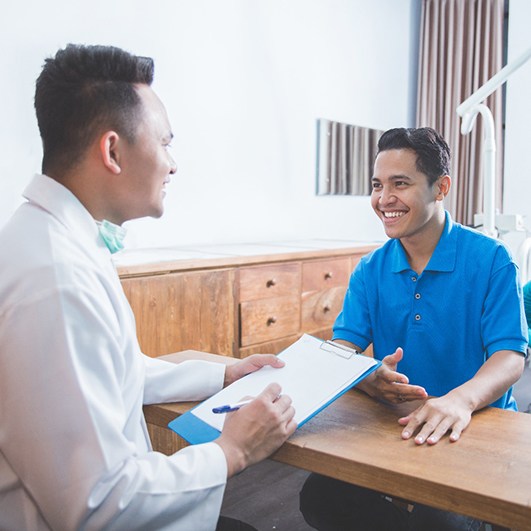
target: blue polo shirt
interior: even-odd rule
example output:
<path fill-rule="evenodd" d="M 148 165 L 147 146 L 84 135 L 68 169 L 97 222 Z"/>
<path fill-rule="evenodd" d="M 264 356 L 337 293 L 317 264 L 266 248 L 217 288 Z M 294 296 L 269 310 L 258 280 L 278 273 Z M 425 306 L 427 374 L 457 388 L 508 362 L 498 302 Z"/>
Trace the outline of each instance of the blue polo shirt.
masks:
<path fill-rule="evenodd" d="M 511 350 L 526 354 L 527 342 L 527 328 L 517 266 L 502 243 L 452 221 L 447 211 L 446 220 L 442 235 L 425 270 L 419 275 L 410 268 L 403 246 L 399 240 L 392 239 L 362 259 L 352 274 L 342 310 L 334 325 L 334 338 L 349 341 L 364 349 L 372 342 L 375 357 L 380 360 L 401 346 L 405 356 L 398 366 L 398 371 L 408 376 L 410 383 L 423 386 L 431 396 L 441 396 L 472 378 L 488 357 L 500 350 Z M 492 406 L 508 409 L 517 409 L 510 390 Z"/>

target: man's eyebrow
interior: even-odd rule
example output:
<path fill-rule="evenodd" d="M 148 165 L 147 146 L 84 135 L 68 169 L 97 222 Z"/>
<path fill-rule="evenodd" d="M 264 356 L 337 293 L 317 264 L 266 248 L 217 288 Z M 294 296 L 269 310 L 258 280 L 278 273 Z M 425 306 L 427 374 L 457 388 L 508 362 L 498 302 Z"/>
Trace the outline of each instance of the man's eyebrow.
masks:
<path fill-rule="evenodd" d="M 397 174 L 399 175 L 394 175 L 390 177 L 390 180 L 396 181 L 397 180 L 406 180 L 411 181 L 411 177 L 407 175 L 401 174 Z"/>
<path fill-rule="evenodd" d="M 402 174 L 396 174 L 398 175 L 394 175 L 390 176 L 388 180 L 392 181 L 403 180 L 411 181 L 412 180 L 410 176 Z M 374 181 L 379 181 L 381 180 L 377 177 L 372 177 L 371 180 Z"/>

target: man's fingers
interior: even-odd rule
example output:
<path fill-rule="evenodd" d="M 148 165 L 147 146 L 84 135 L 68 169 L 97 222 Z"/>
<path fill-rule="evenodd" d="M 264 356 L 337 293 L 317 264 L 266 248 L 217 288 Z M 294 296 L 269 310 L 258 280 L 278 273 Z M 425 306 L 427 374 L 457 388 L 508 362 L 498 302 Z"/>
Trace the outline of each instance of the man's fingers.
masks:
<path fill-rule="evenodd" d="M 250 356 L 241 362 L 243 364 L 247 367 L 247 372 L 253 372 L 265 366 L 271 366 L 277 368 L 283 367 L 285 363 L 282 359 L 273 354 L 255 354 Z"/>
<path fill-rule="evenodd" d="M 383 378 L 387 383 L 392 384 L 409 384 L 409 381 L 406 375 L 393 371 L 387 371 L 383 376 Z"/>
<path fill-rule="evenodd" d="M 418 431 L 414 439 L 416 444 L 421 445 L 425 443 L 432 445 L 437 443 L 450 431 L 449 438 L 451 442 L 457 441 L 470 422 L 471 415 L 469 410 L 465 408 L 460 409 L 455 407 L 454 402 L 447 398 L 432 398 L 423 403 L 424 404 L 408 415 L 401 418 L 397 421 L 404 427 L 401 434 L 403 439 L 409 439 Z"/>
<path fill-rule="evenodd" d="M 295 410 L 293 406 L 291 404 L 286 407 L 286 408 L 281 414 L 281 422 L 289 422 L 294 419 L 293 418 L 295 414 Z"/>
<path fill-rule="evenodd" d="M 275 407 L 277 407 L 280 412 L 283 413 L 286 411 L 291 407 L 292 401 L 291 397 L 287 395 L 280 395 L 274 402 Z"/>
<path fill-rule="evenodd" d="M 281 386 L 277 383 L 271 383 L 262 391 L 261 396 L 263 396 L 267 399 L 268 399 L 272 402 L 274 402 L 278 400 L 281 393 Z"/>
<path fill-rule="evenodd" d="M 385 365 L 389 365 L 396 366 L 398 362 L 402 360 L 403 356 L 403 349 L 399 346 L 394 353 L 389 355 L 385 356 L 382 361 Z"/>
<path fill-rule="evenodd" d="M 275 367 L 282 367 L 286 364 L 282 359 L 273 354 L 264 354 L 258 355 L 253 355 L 253 364 L 254 364 L 260 367 L 268 365 Z"/>
<path fill-rule="evenodd" d="M 436 444 L 447 432 L 451 426 L 451 423 L 447 420 L 442 420 L 438 425 L 433 431 L 430 435 L 426 434 L 426 442 L 429 444 Z"/>
<path fill-rule="evenodd" d="M 452 428 L 452 431 L 449 438 L 451 442 L 456 442 L 460 437 L 462 433 L 466 428 L 466 424 L 463 422 L 456 422 Z"/>
<path fill-rule="evenodd" d="M 415 443 L 419 445 L 423 444 L 427 439 L 433 432 L 434 428 L 432 424 L 426 423 L 423 427 L 421 431 L 419 433 L 415 438 Z"/>
<path fill-rule="evenodd" d="M 410 400 L 415 400 L 425 398 L 428 396 L 426 390 L 422 387 L 405 383 L 393 382 L 387 385 L 387 389 L 382 389 L 382 393 L 387 394 L 385 398 L 391 402 L 396 402 Z"/>
<path fill-rule="evenodd" d="M 405 384 L 397 384 L 393 389 L 398 402 L 402 402 L 406 401 L 423 399 L 429 397 L 426 391 L 423 387 Z"/>
<path fill-rule="evenodd" d="M 298 425 L 294 418 L 291 418 L 291 419 L 286 426 L 286 432 L 290 437 L 296 430 Z"/>
<path fill-rule="evenodd" d="M 400 424 L 405 426 L 402 432 L 402 439 L 408 439 L 413 436 L 416 430 L 426 421 L 426 417 L 423 411 L 423 406 L 420 407 L 405 417 L 400 418 L 399 421 Z"/>

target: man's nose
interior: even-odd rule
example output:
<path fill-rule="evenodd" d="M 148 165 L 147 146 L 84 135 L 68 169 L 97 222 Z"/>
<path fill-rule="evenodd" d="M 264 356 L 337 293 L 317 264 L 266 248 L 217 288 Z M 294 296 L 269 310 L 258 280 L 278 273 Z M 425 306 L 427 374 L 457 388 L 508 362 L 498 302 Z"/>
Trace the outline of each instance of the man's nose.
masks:
<path fill-rule="evenodd" d="M 395 200 L 396 199 L 394 195 L 388 187 L 384 186 L 381 189 L 379 199 L 379 203 L 383 204 L 387 204 Z"/>
<path fill-rule="evenodd" d="M 170 172 L 168 172 L 172 175 L 176 174 L 177 170 L 177 165 L 175 161 L 171 155 L 167 155 L 169 156 L 170 164 Z"/>

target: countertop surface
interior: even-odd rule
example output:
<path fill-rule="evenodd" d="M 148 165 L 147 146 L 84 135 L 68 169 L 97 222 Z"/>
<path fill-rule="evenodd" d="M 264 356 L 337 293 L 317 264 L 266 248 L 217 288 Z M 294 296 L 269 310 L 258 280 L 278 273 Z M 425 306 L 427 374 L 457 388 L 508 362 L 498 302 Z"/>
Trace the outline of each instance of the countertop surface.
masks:
<path fill-rule="evenodd" d="M 373 241 L 317 239 L 299 240 L 251 243 L 186 245 L 173 247 L 151 248 L 124 250 L 113 255 L 113 260 L 120 274 L 125 275 L 142 273 L 152 265 L 159 269 L 194 269 L 194 264 L 209 265 L 213 267 L 258 263 L 265 261 L 265 257 L 270 257 L 274 256 L 280 259 L 284 254 L 286 259 L 295 258 L 299 256 L 315 256 L 331 254 L 347 254 L 351 252 L 368 252 L 384 242 Z"/>

